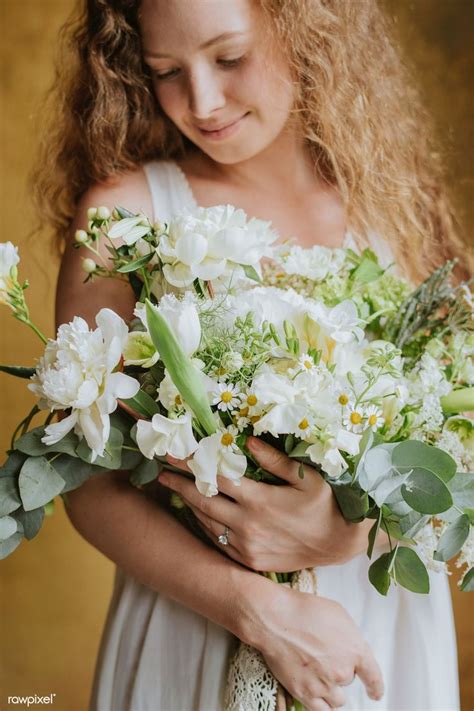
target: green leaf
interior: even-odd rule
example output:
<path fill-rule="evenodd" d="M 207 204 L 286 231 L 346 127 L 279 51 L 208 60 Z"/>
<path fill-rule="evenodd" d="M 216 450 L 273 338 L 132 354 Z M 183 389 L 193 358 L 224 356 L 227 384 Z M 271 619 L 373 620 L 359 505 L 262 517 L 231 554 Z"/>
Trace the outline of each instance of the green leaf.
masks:
<path fill-rule="evenodd" d="M 415 511 L 411 511 L 401 518 L 399 523 L 401 531 L 405 537 L 410 538 L 414 537 L 426 524 L 430 520 L 428 516 L 419 513 Z"/>
<path fill-rule="evenodd" d="M 393 578 L 401 585 L 412 592 L 426 594 L 429 592 L 430 588 L 429 576 L 425 566 L 419 557 L 413 549 L 405 547 L 399 547 L 396 553 L 392 573 Z"/>
<path fill-rule="evenodd" d="M 298 469 L 298 476 L 300 479 L 304 479 L 305 473 L 304 466 L 302 462 L 300 462 Z"/>
<path fill-rule="evenodd" d="M 144 267 L 155 256 L 155 252 L 150 252 L 150 253 L 139 258 L 115 270 L 119 273 L 125 273 L 134 272 Z"/>
<path fill-rule="evenodd" d="M 142 390 L 139 390 L 135 396 L 131 398 L 120 400 L 126 405 L 142 416 L 150 418 L 155 414 L 159 413 L 160 409 L 158 404 L 152 397 Z"/>
<path fill-rule="evenodd" d="M 369 508 L 368 494 L 362 491 L 358 486 L 333 484 L 332 488 L 338 504 L 345 519 L 354 522 L 358 522 L 363 520 Z"/>
<path fill-rule="evenodd" d="M 370 559 L 372 556 L 373 550 L 375 543 L 376 538 L 380 527 L 381 521 L 381 516 L 379 515 L 377 519 L 372 526 L 368 535 L 368 542 L 367 555 Z"/>
<path fill-rule="evenodd" d="M 292 434 L 287 434 L 284 440 L 284 450 L 287 455 L 290 455 L 291 452 L 294 448 L 295 436 Z"/>
<path fill-rule="evenodd" d="M 9 537 L 7 540 L 0 542 L 0 559 L 5 559 L 9 555 L 16 549 L 23 539 L 23 534 L 18 532 Z"/>
<path fill-rule="evenodd" d="M 461 549 L 469 534 L 470 528 L 470 518 L 464 513 L 448 526 L 440 538 L 437 549 L 434 554 L 434 559 L 440 561 L 447 561 L 456 555 Z"/>
<path fill-rule="evenodd" d="M 0 541 L 4 541 L 17 532 L 18 527 L 17 522 L 13 517 L 7 515 L 0 518 Z"/>
<path fill-rule="evenodd" d="M 11 476 L 16 476 L 19 472 L 23 464 L 27 457 L 24 454 L 17 451 L 11 451 L 7 459 L 0 469 L 0 477 Z"/>
<path fill-rule="evenodd" d="M 240 265 L 242 268 L 244 272 L 247 277 L 248 278 L 257 282 L 261 282 L 261 279 L 258 273 L 255 269 L 255 268 L 250 265 Z"/>
<path fill-rule="evenodd" d="M 119 206 L 115 206 L 115 208 L 114 208 L 121 219 L 133 217 L 137 217 L 137 215 L 129 210 L 123 207 Z"/>
<path fill-rule="evenodd" d="M 0 365 L 0 372 L 4 372 L 10 375 L 24 379 L 30 379 L 36 372 L 36 368 L 32 367 L 12 366 L 4 365 Z"/>
<path fill-rule="evenodd" d="M 122 454 L 121 469 L 131 471 L 136 469 L 142 462 L 144 458 L 140 451 L 132 451 L 123 449 Z"/>
<path fill-rule="evenodd" d="M 382 595 L 386 596 L 390 586 L 390 576 L 388 570 L 390 566 L 392 555 L 391 553 L 385 553 L 380 556 L 369 568 L 368 574 L 370 582 Z"/>
<path fill-rule="evenodd" d="M 470 472 L 457 472 L 455 476 L 449 482 L 448 487 L 452 495 L 455 505 L 464 510 L 474 508 L 474 473 Z"/>
<path fill-rule="evenodd" d="M 26 460 L 20 472 L 18 483 L 24 510 L 29 511 L 42 506 L 50 501 L 63 490 L 65 483 L 63 478 L 57 473 L 53 467 L 45 457 L 32 457 Z"/>
<path fill-rule="evenodd" d="M 441 397 L 440 401 L 443 411 L 447 414 L 455 414 L 463 412 L 474 411 L 474 387 L 469 388 L 463 388 L 453 391 L 447 395 Z"/>
<path fill-rule="evenodd" d="M 123 436 L 121 432 L 115 428 L 111 427 L 109 439 L 106 445 L 104 456 L 98 456 L 92 463 L 92 452 L 84 438 L 76 449 L 77 455 L 84 461 L 90 464 L 107 469 L 116 470 L 121 468 L 121 455 L 123 443 Z"/>
<path fill-rule="evenodd" d="M 164 468 L 163 464 L 155 459 L 151 460 L 146 459 L 131 473 L 130 482 L 136 486 L 141 486 L 149 483 L 152 481 L 156 480 L 159 474 Z"/>
<path fill-rule="evenodd" d="M 464 592 L 469 592 L 474 591 L 474 569 L 472 566 L 464 576 L 460 586 L 460 590 Z"/>
<path fill-rule="evenodd" d="M 376 255 L 370 249 L 365 249 L 362 254 L 360 263 L 352 272 L 351 277 L 354 282 L 363 283 L 368 283 L 373 281 L 380 277 L 384 272 L 384 270 L 378 263 Z"/>
<path fill-rule="evenodd" d="M 55 444 L 49 446 L 40 441 L 44 434 L 45 426 L 41 426 L 31 430 L 17 440 L 15 444 L 15 449 L 19 451 L 34 457 L 46 454 L 57 453 L 66 453 L 73 457 L 78 456 L 75 451 L 79 441 L 77 436 L 71 431 Z"/>
<path fill-rule="evenodd" d="M 456 463 L 452 457 L 444 451 L 436 447 L 417 440 L 408 440 L 397 444 L 392 453 L 392 461 L 394 466 L 398 468 L 419 469 L 425 469 L 430 471 L 445 482 L 453 478 L 456 472 Z"/>
<path fill-rule="evenodd" d="M 56 459 L 52 462 L 52 466 L 65 482 L 64 487 L 61 492 L 63 494 L 69 491 L 76 489 L 95 474 L 101 473 L 105 470 L 99 466 L 95 466 L 79 458 L 72 458 L 67 455 L 63 455 Z"/>
<path fill-rule="evenodd" d="M 25 538 L 29 540 L 36 536 L 40 529 L 44 520 L 45 512 L 44 506 L 29 511 L 25 511 L 22 506 L 19 511 L 15 512 L 15 518 L 22 524 Z"/>
<path fill-rule="evenodd" d="M 201 373 L 183 351 L 167 321 L 157 310 L 148 299 L 146 305 L 147 321 L 151 338 L 171 378 L 181 395 L 184 401 L 188 404 L 197 420 L 208 436 L 216 432 L 217 427 L 214 415 L 209 405 L 208 396 L 204 386 Z"/>
<path fill-rule="evenodd" d="M 440 513 L 447 510 L 454 504 L 449 490 L 445 483 L 434 474 L 426 469 L 415 469 L 408 478 L 405 484 L 402 485 L 401 492 L 404 499 L 416 512 L 427 514 L 433 514 Z"/>
<path fill-rule="evenodd" d="M 288 456 L 293 458 L 304 457 L 309 446 L 310 445 L 306 442 L 298 442 L 298 443 L 288 454 Z"/>
<path fill-rule="evenodd" d="M 16 477 L 2 477 L 0 480 L 0 516 L 7 515 L 19 508 L 21 501 L 18 491 Z"/>

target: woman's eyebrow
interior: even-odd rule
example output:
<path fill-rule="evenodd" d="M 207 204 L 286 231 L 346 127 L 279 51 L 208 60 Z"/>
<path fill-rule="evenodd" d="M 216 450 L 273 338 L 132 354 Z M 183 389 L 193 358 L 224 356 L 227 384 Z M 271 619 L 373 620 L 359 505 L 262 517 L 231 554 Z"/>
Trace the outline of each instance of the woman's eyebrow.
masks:
<path fill-rule="evenodd" d="M 221 41 L 237 37 L 246 35 L 246 33 L 241 31 L 240 32 L 234 31 L 236 32 L 225 32 L 218 35 L 206 41 L 201 45 L 200 45 L 199 49 L 205 49 Z M 171 54 L 160 53 L 144 50 L 144 57 L 157 58 L 165 58 L 173 56 Z"/>

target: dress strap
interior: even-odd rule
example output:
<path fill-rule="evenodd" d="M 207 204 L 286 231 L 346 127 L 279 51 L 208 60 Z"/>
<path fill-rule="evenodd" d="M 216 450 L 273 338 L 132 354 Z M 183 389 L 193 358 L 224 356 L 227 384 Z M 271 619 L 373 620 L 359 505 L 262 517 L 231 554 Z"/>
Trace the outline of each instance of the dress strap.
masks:
<path fill-rule="evenodd" d="M 185 208 L 193 209 L 196 205 L 191 189 L 184 175 L 178 165 L 173 161 L 156 160 L 145 163 L 143 167 L 148 183 L 152 200 L 153 210 L 153 219 L 165 221 Z"/>

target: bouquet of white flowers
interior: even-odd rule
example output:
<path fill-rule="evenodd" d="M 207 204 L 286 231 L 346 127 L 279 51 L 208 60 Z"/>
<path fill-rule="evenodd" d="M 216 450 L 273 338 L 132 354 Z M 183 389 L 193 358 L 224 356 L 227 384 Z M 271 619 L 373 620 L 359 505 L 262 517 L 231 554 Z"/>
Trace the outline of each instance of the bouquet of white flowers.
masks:
<path fill-rule="evenodd" d="M 245 446 L 248 435 L 259 436 L 302 463 L 311 466 L 332 488 L 344 517 L 355 522 L 373 518 L 366 554 L 371 557 L 379 528 L 387 532 L 391 548 L 371 564 L 368 578 L 381 594 L 386 594 L 392 581 L 417 593 L 429 593 L 428 568 L 443 569 L 450 558 L 467 567 L 460 589 L 473 590 L 474 426 L 465 413 L 474 409 L 474 308 L 467 284 L 451 285 L 452 262 L 437 270 L 416 290 L 390 270 L 382 268 L 373 252 L 274 244 L 276 237 L 268 222 L 252 219 L 228 205 L 182 213 L 165 225 L 122 209 L 90 208 L 88 229 L 76 232 L 76 246 L 94 254 L 82 261 L 87 280 L 99 277 L 129 279 L 137 299 L 133 320 L 128 325 L 110 309 L 100 310 L 93 330 L 79 317 L 59 328 L 56 340 L 47 341 L 32 324 L 17 274 L 18 252 L 11 242 L 0 246 L 0 295 L 16 317 L 34 329 L 47 345 L 37 367 L 0 366 L 3 371 L 26 378 L 39 401 L 13 434 L 7 461 L 0 470 L 0 556 L 8 556 L 24 538 L 35 536 L 56 495 L 64 496 L 92 476 L 111 469 L 129 469 L 131 483 L 140 487 L 154 481 L 169 456 L 187 460 L 199 491 L 207 497 L 218 493 L 217 474 L 232 480 L 237 487 L 242 476 L 281 483 L 259 467 Z M 277 582 L 306 586 L 304 572 L 267 574 Z M 32 419 L 47 410 L 45 423 L 30 430 Z M 105 239 L 111 258 L 104 260 L 97 245 Z M 227 707 L 239 708 L 231 692 Z"/>

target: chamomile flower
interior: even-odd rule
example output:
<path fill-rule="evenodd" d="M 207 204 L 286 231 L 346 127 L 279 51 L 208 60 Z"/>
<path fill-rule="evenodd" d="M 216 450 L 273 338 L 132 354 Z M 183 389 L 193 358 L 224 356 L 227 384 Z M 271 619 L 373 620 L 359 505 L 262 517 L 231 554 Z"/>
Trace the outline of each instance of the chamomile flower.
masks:
<path fill-rule="evenodd" d="M 366 423 L 374 432 L 378 430 L 384 424 L 385 420 L 383 416 L 382 411 L 378 407 L 374 405 L 369 405 L 365 411 Z"/>
<path fill-rule="evenodd" d="M 348 403 L 347 408 L 343 421 L 344 426 L 350 431 L 355 433 L 359 433 L 363 431 L 364 427 L 364 420 L 365 412 L 361 406 L 357 406 L 353 403 Z"/>
<path fill-rule="evenodd" d="M 218 409 L 222 411 L 233 411 L 240 403 L 240 392 L 238 386 L 227 383 L 217 383 L 216 386 L 217 386 L 214 398 L 213 399 L 212 404 L 217 405 Z"/>
<path fill-rule="evenodd" d="M 309 414 L 302 418 L 297 424 L 294 434 L 304 440 L 309 438 L 311 436 L 314 423 L 314 418 Z"/>

